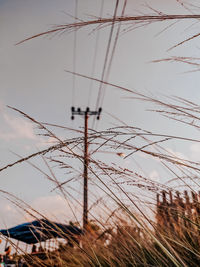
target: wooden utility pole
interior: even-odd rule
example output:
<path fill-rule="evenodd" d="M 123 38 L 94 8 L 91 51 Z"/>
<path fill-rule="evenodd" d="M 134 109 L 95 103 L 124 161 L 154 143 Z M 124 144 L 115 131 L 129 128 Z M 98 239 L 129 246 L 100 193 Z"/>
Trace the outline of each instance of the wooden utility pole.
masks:
<path fill-rule="evenodd" d="M 85 231 L 88 221 L 88 120 L 89 116 L 87 112 L 85 112 L 85 120 L 84 137 L 84 182 L 83 195 L 84 193 L 83 200 L 83 228 Z"/>
<path fill-rule="evenodd" d="M 102 110 L 103 109 L 99 108 L 98 111 L 89 111 L 91 110 L 87 107 L 85 111 L 83 111 L 79 108 L 75 109 L 75 107 L 72 107 L 71 110 L 72 114 L 71 119 L 74 120 L 74 115 L 80 115 L 84 116 L 84 171 L 83 175 L 84 179 L 83 194 L 83 230 L 85 231 L 87 230 L 88 218 L 88 167 L 89 163 L 88 148 L 88 122 L 89 116 L 93 115 L 97 116 L 98 121 L 100 118 L 100 114 Z"/>

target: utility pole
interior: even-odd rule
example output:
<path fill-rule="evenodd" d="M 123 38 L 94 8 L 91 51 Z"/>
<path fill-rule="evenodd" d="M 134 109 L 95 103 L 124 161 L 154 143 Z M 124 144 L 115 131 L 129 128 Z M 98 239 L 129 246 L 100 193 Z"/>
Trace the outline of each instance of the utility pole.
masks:
<path fill-rule="evenodd" d="M 99 108 L 98 111 L 90 111 L 89 107 L 87 107 L 85 111 L 83 111 L 79 108 L 75 109 L 75 107 L 71 107 L 71 110 L 72 114 L 71 118 L 73 121 L 75 117 L 73 116 L 78 115 L 84 116 L 84 171 L 83 175 L 84 179 L 83 194 L 83 230 L 85 231 L 87 230 L 88 218 L 88 166 L 89 162 L 88 151 L 88 122 L 89 116 L 93 115 L 97 116 L 97 118 L 99 121 L 102 108 Z"/>

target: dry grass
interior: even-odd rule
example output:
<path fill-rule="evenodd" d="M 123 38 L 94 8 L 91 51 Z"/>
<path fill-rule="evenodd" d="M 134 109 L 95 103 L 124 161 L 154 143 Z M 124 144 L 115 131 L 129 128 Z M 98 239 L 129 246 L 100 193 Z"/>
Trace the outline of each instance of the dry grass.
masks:
<path fill-rule="evenodd" d="M 198 179 L 199 179 L 200 163 L 178 157 L 164 147 L 169 140 L 185 142 L 200 142 L 191 138 L 155 133 L 134 127 L 123 126 L 115 127 L 101 132 L 90 130 L 88 140 L 93 151 L 90 156 L 90 163 L 89 168 L 91 183 L 105 196 L 97 199 L 91 192 L 90 196 L 94 204 L 91 208 L 90 216 L 98 226 L 94 231 L 90 229 L 86 235 L 82 237 L 82 246 L 71 247 L 64 245 L 58 250 L 46 254 L 46 259 L 30 255 L 23 255 L 30 266 L 199 266 L 199 260 L 199 218 L 179 212 L 175 215 L 180 218 L 181 224 L 175 224 L 176 231 L 171 231 L 169 227 L 161 226 L 159 216 L 157 216 L 157 222 L 145 211 L 144 207 L 151 206 L 152 214 L 156 212 L 155 194 L 163 191 L 176 193 L 174 188 L 160 182 L 156 182 L 141 174 L 130 169 L 124 168 L 115 164 L 109 164 L 96 159 L 94 154 L 100 150 L 117 152 L 122 151 L 130 158 L 133 154 L 142 153 L 150 157 L 159 159 L 158 164 L 172 172 L 175 180 L 180 182 L 187 188 L 193 191 L 198 190 L 199 186 Z M 66 199 L 73 198 L 73 190 L 70 195 L 65 185 L 71 183 L 73 179 L 62 182 L 57 179 L 52 170 L 50 176 L 31 162 L 32 158 L 42 155 L 45 162 L 51 171 L 51 164 L 58 164 L 58 168 L 74 171 L 74 166 L 69 164 L 72 158 L 82 163 L 83 159 L 81 152 L 83 140 L 81 131 L 77 132 L 80 136 L 67 140 L 61 140 L 53 131 L 48 129 L 48 124 L 41 123 L 22 112 L 14 109 L 37 126 L 43 136 L 54 137 L 57 143 L 46 149 L 28 156 L 1 168 L 3 172 L 9 167 L 28 161 L 31 166 L 38 169 Z M 182 98 L 173 98 L 174 103 L 151 98 L 147 96 L 132 92 L 138 100 L 151 102 L 159 106 L 155 111 L 174 119 L 178 117 L 180 121 L 195 128 L 200 126 L 192 120 L 199 121 L 199 106 Z M 34 218 L 46 218 L 22 200 L 5 191 L 1 191 L 12 203 Z M 101 206 L 104 220 L 98 218 L 92 207 Z M 143 192 L 149 192 L 149 202 L 141 197 Z M 186 180 L 183 176 L 190 176 L 190 180 Z M 191 180 L 195 185 L 195 190 L 191 186 Z M 174 217 L 173 212 L 167 216 Z M 81 181 L 81 174 L 78 179 Z"/>
<path fill-rule="evenodd" d="M 105 267 L 116 266 L 142 266 L 175 266 L 179 267 L 186 266 L 194 267 L 200 265 L 199 216 L 194 216 L 189 213 L 183 213 L 181 209 L 176 209 L 169 204 L 162 206 L 156 205 L 156 194 L 165 191 L 175 193 L 176 187 L 151 180 L 147 174 L 145 177 L 145 167 L 143 166 L 141 172 L 130 169 L 124 168 L 114 163 L 103 162 L 95 157 L 96 153 L 101 150 L 119 155 L 122 150 L 126 158 L 140 153 L 149 159 L 155 159 L 158 167 L 168 171 L 171 178 L 170 182 L 180 185 L 194 193 L 199 190 L 199 184 L 200 162 L 187 159 L 176 155 L 166 148 L 169 141 L 198 144 L 200 141 L 188 137 L 156 133 L 123 124 L 119 126 L 100 132 L 90 129 L 88 138 L 92 151 L 90 156 L 88 169 L 91 183 L 95 192 L 90 191 L 91 204 L 89 216 L 96 222 L 90 223 L 88 231 L 81 239 L 82 245 L 74 244 L 74 249 L 66 244 L 55 250 L 45 254 L 45 259 L 39 256 L 26 254 L 22 251 L 20 253 L 29 266 L 53 266 L 57 267 L 68 266 L 101 266 Z M 82 164 L 84 161 L 82 153 L 82 146 L 83 142 L 82 131 L 76 131 L 77 137 L 65 140 L 61 139 L 54 131 L 50 130 L 49 125 L 69 130 L 65 127 L 40 122 L 17 109 L 9 107 L 36 125 L 43 136 L 54 138 L 56 143 L 43 150 L 21 158 L 17 161 L 0 168 L 0 173 L 19 164 L 27 162 L 45 176 L 53 185 L 53 190 L 57 190 L 68 202 L 77 188 L 72 183 L 82 182 L 82 176 L 71 163 L 72 159 Z M 157 107 L 153 111 L 173 120 L 183 123 L 192 128 L 199 129 L 200 111 L 200 106 L 187 100 L 179 98 L 170 98 L 163 100 L 150 97 L 136 91 L 77 73 L 66 71 L 72 74 L 89 79 L 127 93 L 135 100 L 150 102 Z M 133 27 L 147 25 L 154 22 L 185 20 L 200 20 L 200 14 L 170 15 L 158 13 L 154 10 L 155 15 L 129 16 L 96 19 L 69 24 L 59 25 L 52 29 L 27 38 L 18 44 L 41 36 L 78 30 L 84 27 L 93 26 L 98 29 L 108 25 L 117 25 L 121 23 Z M 42 214 L 28 205 L 23 201 L 9 193 L 1 190 L 1 194 L 24 212 L 35 218 L 45 218 Z M 52 168 L 52 164 L 56 164 L 59 168 L 72 174 L 66 181 L 60 181 L 55 175 Z M 50 174 L 46 173 L 30 161 L 39 156 L 49 169 Z M 192 58 L 182 57 L 167 58 L 165 61 L 177 61 L 198 66 Z M 173 48 L 197 37 L 200 33 L 198 33 L 177 44 Z M 101 219 L 94 211 L 94 207 L 101 206 Z M 197 201 L 191 208 L 191 214 L 198 203 Z M 77 205 L 82 205 L 78 200 L 74 199 Z M 148 206 L 151 213 L 145 211 Z M 170 223 L 165 223 L 164 218 Z M 185 7 L 182 2 L 177 1 Z"/>

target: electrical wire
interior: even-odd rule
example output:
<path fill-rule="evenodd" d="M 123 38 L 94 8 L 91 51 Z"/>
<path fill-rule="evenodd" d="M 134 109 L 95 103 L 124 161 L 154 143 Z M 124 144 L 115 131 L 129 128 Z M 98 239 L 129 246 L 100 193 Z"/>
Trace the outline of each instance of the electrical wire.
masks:
<path fill-rule="evenodd" d="M 110 51 L 111 42 L 113 34 L 115 20 L 117 12 L 119 1 L 120 0 L 116 0 L 116 3 L 113 17 L 112 24 L 109 36 L 109 38 L 107 46 L 106 53 L 104 61 L 103 69 L 101 77 L 101 80 L 104 80 L 104 77 L 107 64 L 108 60 L 109 51 Z M 102 84 L 100 84 L 97 98 L 96 105 L 96 111 L 99 106 L 99 103 L 101 95 L 102 89 Z M 92 129 L 94 126 L 94 121 L 93 119 L 93 124 Z"/>
<path fill-rule="evenodd" d="M 116 48 L 119 36 L 121 25 L 121 21 L 118 25 L 118 27 L 114 43 L 111 55 L 109 62 L 107 71 L 105 81 L 108 81 L 109 75 L 110 75 L 110 71 L 111 69 L 114 56 L 114 55 Z M 105 97 L 106 85 L 104 84 L 102 88 L 103 88 L 102 91 L 102 96 L 100 104 L 101 108 L 103 106 L 103 102 Z M 125 9 L 127 4 L 127 0 L 124 0 L 124 4 L 122 10 L 121 17 L 123 17 L 125 12 Z"/>
<path fill-rule="evenodd" d="M 95 46 L 94 56 L 93 61 L 91 75 L 91 77 L 93 77 L 95 72 L 96 67 L 97 53 L 99 47 L 99 43 L 100 31 L 97 31 Z M 88 108 L 90 105 L 90 101 L 92 97 L 92 92 L 93 80 L 91 80 L 90 83 L 89 93 L 88 102 Z M 100 10 L 99 18 L 101 19 L 102 17 L 104 5 L 104 0 L 102 0 Z"/>
<path fill-rule="evenodd" d="M 73 69 L 75 72 L 76 68 L 76 61 L 77 45 L 77 32 L 76 27 L 74 32 L 73 49 Z M 76 78 L 74 74 L 72 77 L 72 103 L 73 107 L 75 105 L 76 93 Z M 75 0 L 75 9 L 74 13 L 75 21 L 76 23 L 78 12 L 78 0 Z"/>
<path fill-rule="evenodd" d="M 108 66 L 106 73 L 105 81 L 107 81 L 109 77 L 112 64 L 118 40 L 120 31 L 121 23 L 119 23 L 114 42 L 111 54 L 109 61 Z M 96 109 L 103 106 L 103 102 L 105 97 L 106 85 L 104 84 L 100 84 L 101 92 L 102 97 L 99 97 L 99 102 L 96 106 Z M 125 12 L 125 9 L 127 4 L 127 0 L 124 0 L 124 2 L 122 10 L 121 17 L 123 17 Z M 113 18 L 115 19 L 117 11 L 116 9 Z M 114 19 L 113 21 L 112 28 L 114 28 Z M 119 3 L 116 3 L 116 7 L 118 4 Z M 111 29 L 112 31 L 113 33 L 113 29 Z"/>

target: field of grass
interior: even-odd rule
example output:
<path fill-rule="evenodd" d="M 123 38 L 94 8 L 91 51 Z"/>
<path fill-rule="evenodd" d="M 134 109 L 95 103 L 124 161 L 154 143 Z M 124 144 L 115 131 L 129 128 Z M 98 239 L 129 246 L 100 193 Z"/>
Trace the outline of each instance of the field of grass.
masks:
<path fill-rule="evenodd" d="M 89 139 L 94 149 L 107 149 L 115 151 L 123 148 L 127 155 L 140 152 L 153 158 L 159 159 L 157 162 L 171 170 L 176 178 L 174 180 L 182 183 L 184 190 L 178 190 L 174 187 L 150 179 L 132 171 L 113 164 L 109 165 L 91 156 L 89 166 L 90 176 L 96 181 L 95 185 L 98 190 L 104 193 L 104 198 L 107 198 L 106 204 L 102 202 L 102 198 L 96 200 L 95 206 L 100 205 L 102 221 L 96 214 L 90 213 L 89 217 L 93 218 L 88 225 L 87 232 L 80 239 L 78 244 L 72 240 L 73 246 L 69 244 L 63 244 L 58 248 L 45 253 L 41 259 L 40 255 L 32 255 L 19 252 L 30 266 L 153 266 L 200 266 L 200 256 L 199 249 L 200 245 L 199 232 L 200 205 L 198 191 L 199 163 L 178 157 L 165 149 L 164 144 L 170 139 L 193 143 L 198 141 L 186 137 L 162 135 L 127 126 L 122 126 L 101 132 L 95 131 L 89 132 Z M 62 140 L 44 125 L 22 112 L 15 109 L 45 132 L 46 136 L 55 138 L 57 143 L 46 149 L 38 152 L 4 167 L 1 171 L 34 158 L 42 155 L 41 160 L 45 160 L 51 171 L 50 162 L 59 163 L 59 167 L 66 168 L 66 163 L 70 157 L 83 163 L 83 157 L 77 153 L 77 147 L 81 145 L 83 137 L 76 137 L 69 140 Z M 170 117 L 184 117 L 178 120 L 193 127 L 197 128 L 199 124 L 189 122 L 199 113 L 197 105 L 182 99 L 177 99 L 178 103 L 174 105 L 144 96 L 142 96 L 142 100 L 151 101 L 159 106 L 158 112 L 166 113 Z M 37 220 L 44 216 L 13 195 L 2 191 L 12 203 Z M 65 184 L 61 184 L 53 175 L 47 177 L 67 199 L 68 195 L 65 189 Z M 138 137 L 143 141 L 142 145 L 136 145 L 131 141 Z M 142 195 L 142 192 L 147 192 L 152 202 L 148 202 Z M 150 206 L 150 211 L 144 209 Z M 57 159 L 58 152 L 61 158 Z M 184 178 L 187 173 L 187 179 Z"/>
<path fill-rule="evenodd" d="M 23 266 L 76 267 L 82 266 L 123 267 L 195 267 L 200 266 L 200 198 L 199 190 L 200 162 L 172 151 L 171 146 L 175 144 L 180 147 L 190 144 L 199 146 L 199 140 L 187 135 L 187 130 L 181 135 L 168 134 L 167 129 L 160 133 L 127 125 L 120 121 L 120 125 L 101 131 L 89 129 L 88 136 L 88 141 L 91 151 L 88 157 L 89 197 L 90 208 L 88 213 L 89 221 L 84 234 L 77 238 L 60 244 L 55 248 L 38 253 L 31 254 L 22 249 L 17 248 L 17 253 L 12 256 L 15 261 L 23 260 Z M 85 164 L 83 153 L 84 131 L 71 129 L 64 126 L 42 123 L 24 112 L 12 107 L 8 107 L 30 121 L 37 129 L 39 134 L 54 141 L 46 148 L 25 157 L 21 157 L 16 161 L 0 168 L 0 173 L 16 165 L 27 163 L 37 170 L 53 185 L 52 191 L 57 191 L 69 205 L 74 215 L 74 223 L 82 229 L 82 218 L 77 219 L 73 205 L 82 210 L 82 199 L 77 189 L 78 185 L 83 186 L 83 177 L 79 167 Z M 151 104 L 151 111 L 164 117 L 182 125 L 181 130 L 185 127 L 195 131 L 199 131 L 200 111 L 199 105 L 181 97 L 174 97 L 156 98 L 122 86 L 70 71 L 66 71 L 72 74 L 129 93 L 131 99 Z M 18 44 L 40 36 L 66 32 L 92 25 L 103 27 L 109 25 L 114 25 L 113 18 L 103 18 L 57 26 L 53 29 L 26 39 Z M 152 23 L 169 20 L 199 19 L 200 15 L 167 15 L 160 13 L 154 15 L 144 16 L 114 17 L 117 25 L 124 22 Z M 6 191 L 0 190 L 1 194 L 24 214 L 28 214 L 33 220 L 48 219 L 21 199 Z M 116 155 L 124 159 L 131 158 L 134 163 L 134 167 L 125 165 L 118 161 L 112 161 L 105 156 L 97 157 L 96 152 Z M 166 175 L 161 181 L 149 176 L 148 167 L 151 163 L 161 175 Z M 56 133 L 56 129 L 72 132 L 72 138 L 65 139 Z M 172 57 L 163 61 L 183 61 L 189 65 L 191 58 Z M 39 159 L 47 168 L 48 172 L 43 170 L 34 163 L 35 158 Z M 66 179 L 59 180 L 54 171 L 56 166 Z M 198 34 L 187 39 L 173 47 L 174 48 L 199 36 Z M 16 250 L 16 245 L 8 237 L 11 246 Z"/>

